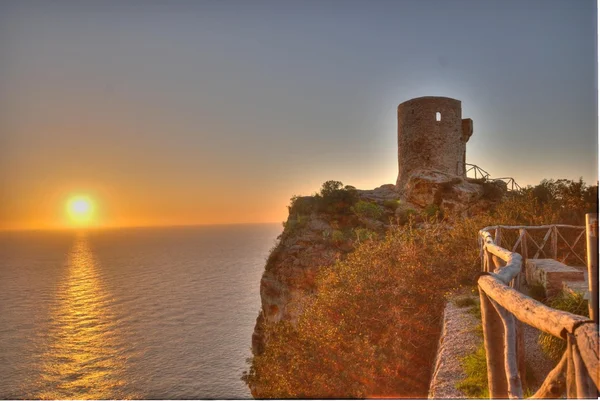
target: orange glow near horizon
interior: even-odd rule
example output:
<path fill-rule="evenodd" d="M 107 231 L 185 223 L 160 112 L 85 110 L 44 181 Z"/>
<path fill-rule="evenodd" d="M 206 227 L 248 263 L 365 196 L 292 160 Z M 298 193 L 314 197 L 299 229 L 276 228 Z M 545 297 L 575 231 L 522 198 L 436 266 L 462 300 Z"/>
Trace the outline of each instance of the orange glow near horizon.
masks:
<path fill-rule="evenodd" d="M 79 195 L 70 198 L 67 203 L 67 212 L 71 223 L 76 226 L 80 227 L 83 226 L 91 226 L 94 222 L 94 205 L 92 201 L 88 196 L 84 195 Z"/>
<path fill-rule="evenodd" d="M 259 224 L 275 223 L 279 224 L 287 218 L 287 205 L 291 196 L 283 190 L 264 198 L 258 189 L 242 202 L 236 193 L 221 189 L 221 196 L 215 197 L 203 189 L 193 188 L 186 191 L 153 191 L 142 185 L 135 187 L 118 182 L 108 185 L 104 183 L 93 184 L 88 182 L 76 183 L 55 183 L 53 188 L 47 185 L 43 188 L 23 188 L 21 192 L 24 196 L 15 196 L 4 203 L 0 203 L 0 231 L 75 230 L 96 230 L 135 227 L 191 226 L 202 225 Z M 25 196 L 28 189 L 30 196 Z"/>

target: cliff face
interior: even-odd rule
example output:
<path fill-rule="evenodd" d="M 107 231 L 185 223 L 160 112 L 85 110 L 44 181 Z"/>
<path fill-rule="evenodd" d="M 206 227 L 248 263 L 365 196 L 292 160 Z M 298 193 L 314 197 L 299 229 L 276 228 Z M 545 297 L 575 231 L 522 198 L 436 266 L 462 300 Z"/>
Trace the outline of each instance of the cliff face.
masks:
<path fill-rule="evenodd" d="M 276 322 L 282 320 L 294 321 L 300 312 L 299 306 L 302 299 L 312 293 L 315 287 L 314 282 L 317 273 L 352 251 L 357 243 L 366 236 L 382 234 L 395 217 L 395 207 L 400 196 L 393 185 L 386 185 L 370 191 L 354 190 L 357 200 L 371 203 L 379 208 L 382 214 L 374 218 L 355 214 L 347 207 L 338 207 L 338 211 L 323 211 L 315 210 L 315 197 L 302 197 L 297 199 L 294 206 L 291 210 L 278 243 L 269 256 L 260 284 L 261 303 L 262 307 L 258 317 L 252 339 L 253 354 L 262 353 L 265 341 L 262 330 L 264 322 Z"/>
<path fill-rule="evenodd" d="M 433 213 L 438 211 L 450 215 L 461 215 L 472 214 L 503 196 L 505 192 L 501 184 L 470 182 L 464 178 L 430 170 L 419 170 L 412 174 L 404 188 L 399 189 L 393 184 L 384 185 L 373 190 L 356 190 L 350 187 L 348 191 L 349 198 L 330 202 L 328 209 L 317 205 L 324 198 L 314 197 L 301 197 L 294 201 L 278 243 L 269 256 L 260 284 L 261 303 L 262 307 L 258 317 L 252 339 L 253 354 L 261 354 L 268 340 L 264 335 L 264 323 L 284 320 L 294 322 L 300 312 L 301 301 L 315 291 L 315 279 L 320 270 L 326 268 L 353 250 L 360 241 L 370 237 L 383 236 L 391 224 L 404 224 L 412 214 L 417 224 L 422 217 L 424 210 Z"/>

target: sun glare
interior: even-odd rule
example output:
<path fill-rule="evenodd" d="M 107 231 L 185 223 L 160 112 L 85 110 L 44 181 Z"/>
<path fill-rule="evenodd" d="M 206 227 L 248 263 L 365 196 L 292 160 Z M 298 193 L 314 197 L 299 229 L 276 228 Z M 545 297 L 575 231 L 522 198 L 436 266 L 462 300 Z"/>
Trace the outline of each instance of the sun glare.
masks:
<path fill-rule="evenodd" d="M 67 212 L 72 223 L 79 225 L 88 225 L 91 223 L 93 215 L 93 205 L 91 200 L 86 196 L 75 196 L 70 199 L 67 203 Z"/>

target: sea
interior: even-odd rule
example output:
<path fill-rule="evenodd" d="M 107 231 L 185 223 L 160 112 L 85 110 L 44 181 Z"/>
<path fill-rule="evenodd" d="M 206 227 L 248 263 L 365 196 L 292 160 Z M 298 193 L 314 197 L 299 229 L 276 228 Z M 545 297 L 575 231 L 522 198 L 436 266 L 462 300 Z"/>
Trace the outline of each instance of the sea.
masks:
<path fill-rule="evenodd" d="M 0 399 L 248 399 L 252 396 L 240 377 L 248 368 L 247 360 L 251 355 L 251 337 L 260 306 L 259 285 L 266 259 L 282 228 L 280 224 L 259 224 L 157 228 L 137 228 L 83 231 L 29 231 L 0 233 Z"/>

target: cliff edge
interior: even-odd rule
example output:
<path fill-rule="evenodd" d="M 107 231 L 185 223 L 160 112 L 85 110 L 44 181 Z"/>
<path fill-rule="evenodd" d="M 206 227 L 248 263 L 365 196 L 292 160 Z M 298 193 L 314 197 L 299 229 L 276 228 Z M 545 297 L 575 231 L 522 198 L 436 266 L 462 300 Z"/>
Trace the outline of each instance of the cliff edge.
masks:
<path fill-rule="evenodd" d="M 269 343 L 264 330 L 266 324 L 284 321 L 295 324 L 307 297 L 314 295 L 316 290 L 315 280 L 320 271 L 347 257 L 361 241 L 382 239 L 391 227 L 404 225 L 410 220 L 417 226 L 427 224 L 427 218 L 435 216 L 467 216 L 487 208 L 493 203 L 501 199 L 505 193 L 502 183 L 476 181 L 434 170 L 417 170 L 410 176 L 404 188 L 399 188 L 392 184 L 386 184 L 372 190 L 360 190 L 336 181 L 329 181 L 323 184 L 320 193 L 312 196 L 294 197 L 289 207 L 289 214 L 277 244 L 268 258 L 260 284 L 261 306 L 252 338 L 253 355 L 261 355 Z M 253 394 L 260 397 L 260 389 L 251 389 Z"/>

